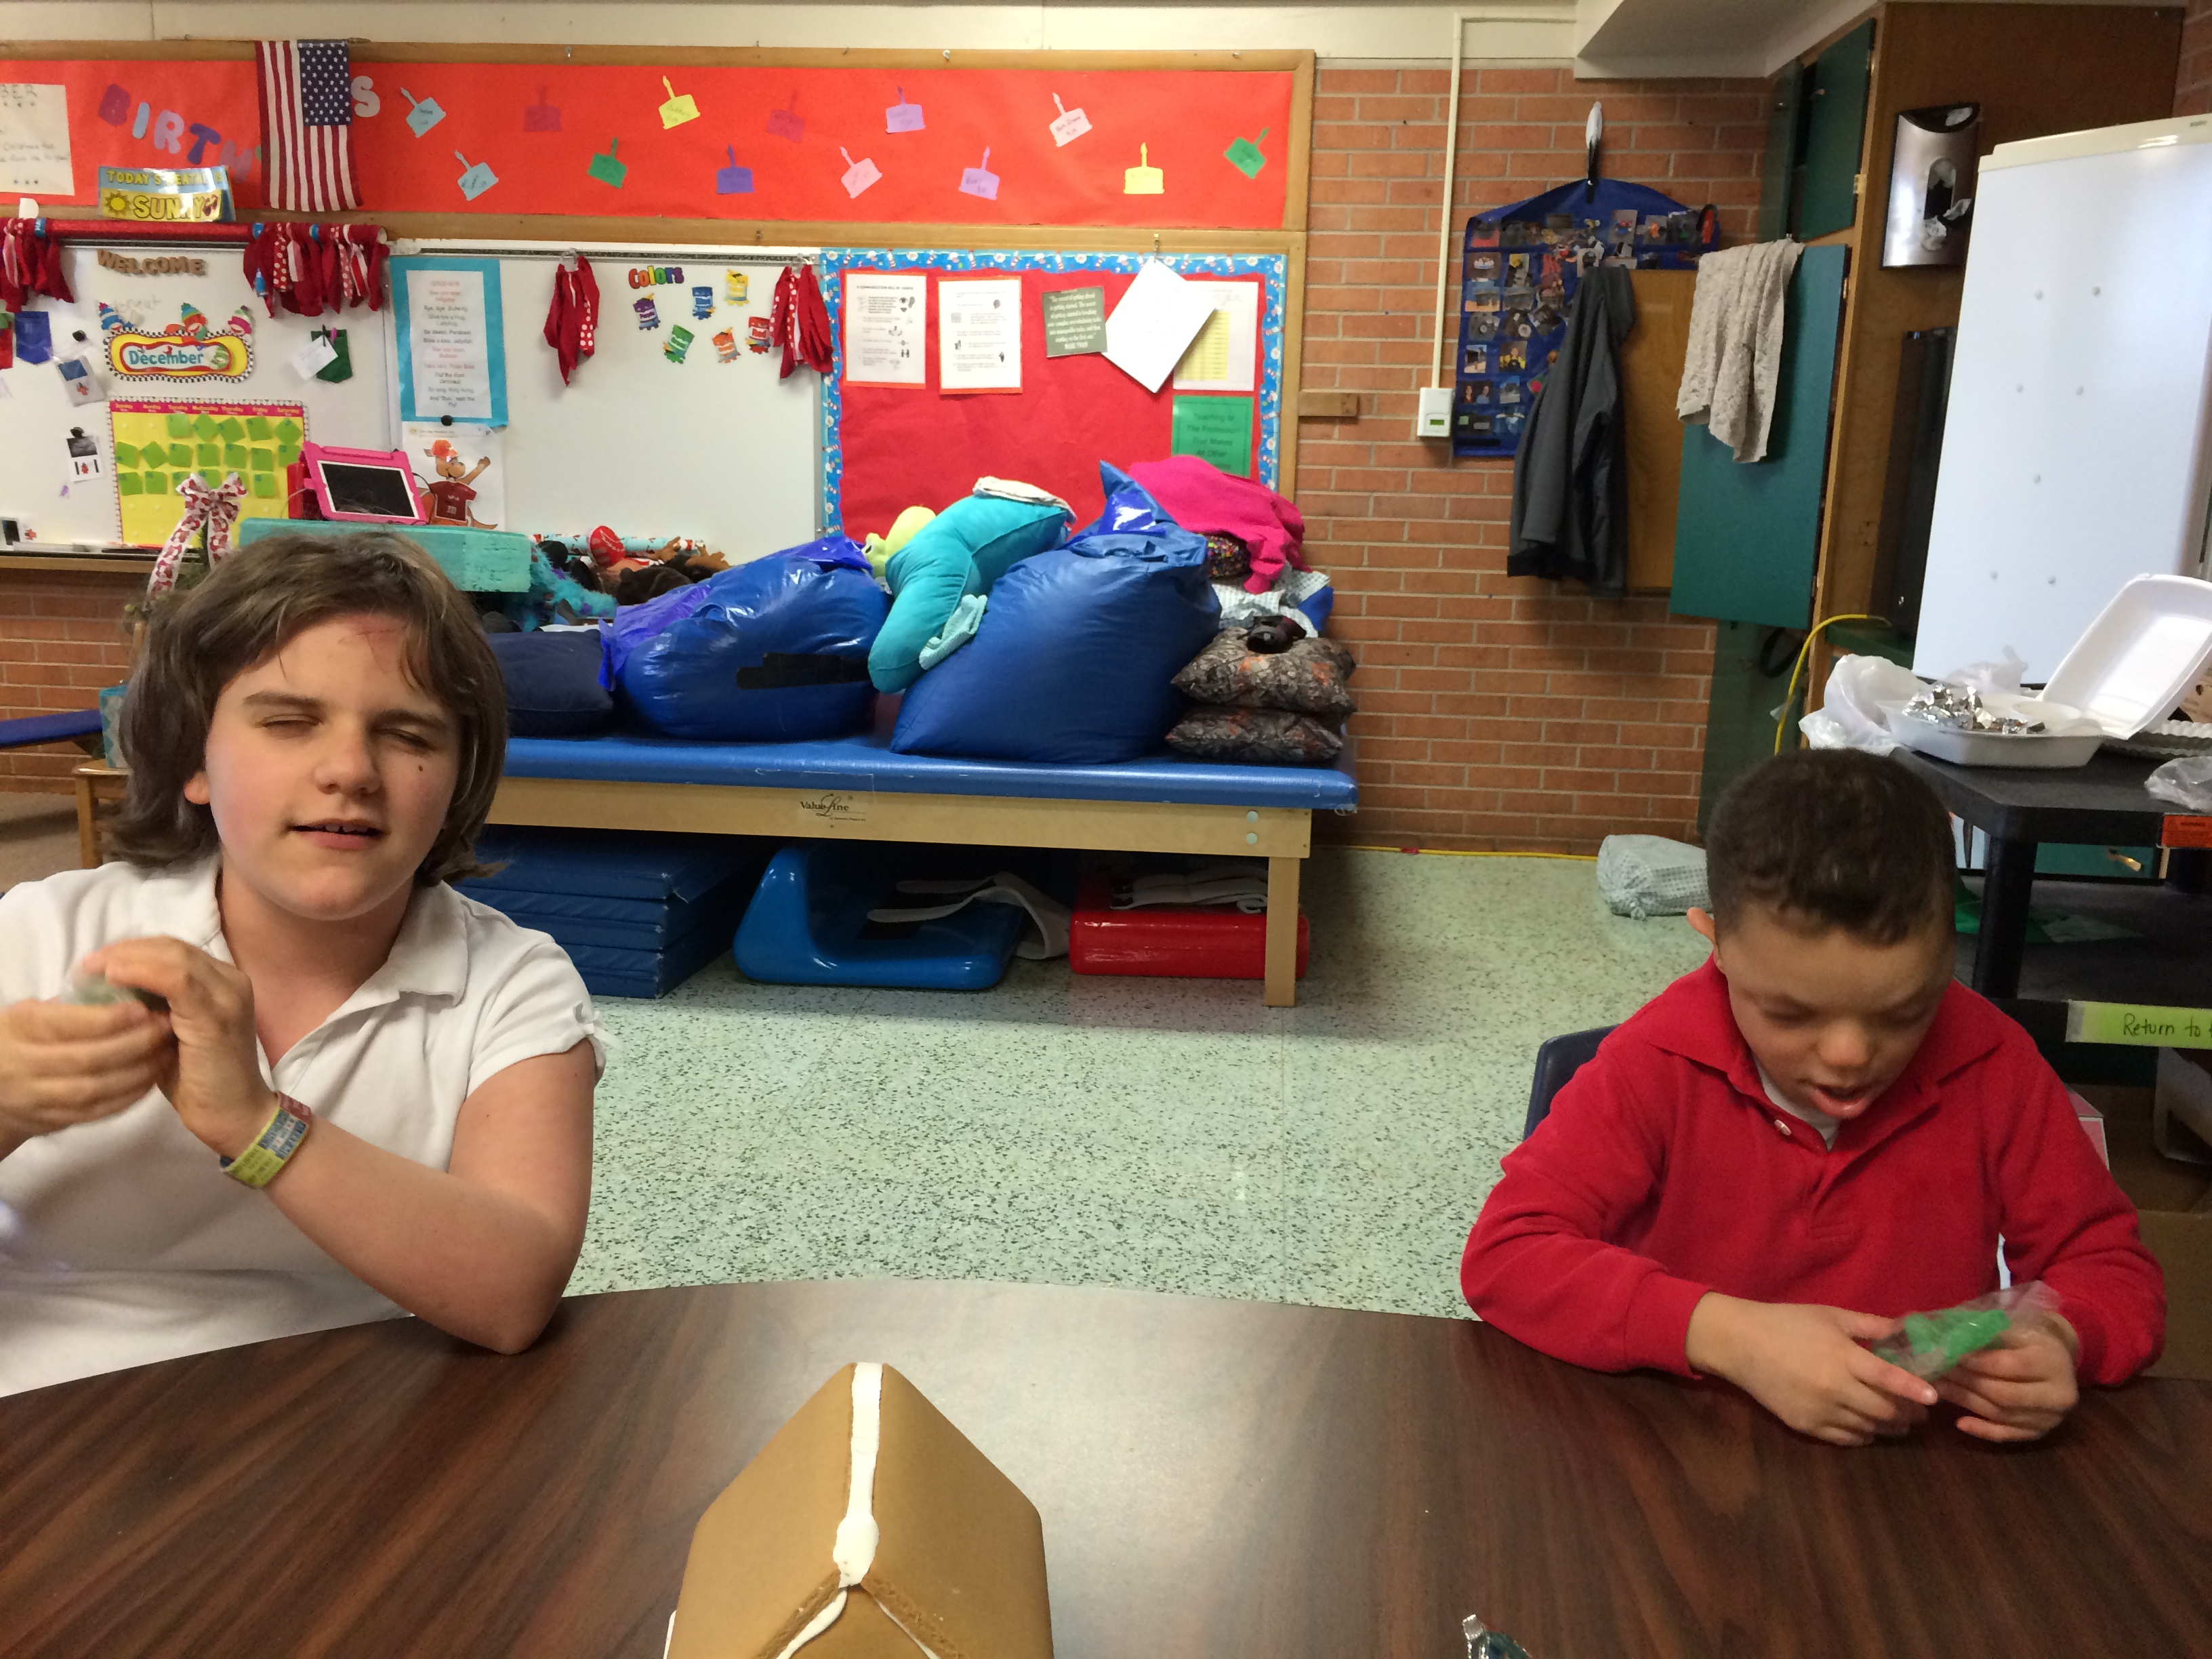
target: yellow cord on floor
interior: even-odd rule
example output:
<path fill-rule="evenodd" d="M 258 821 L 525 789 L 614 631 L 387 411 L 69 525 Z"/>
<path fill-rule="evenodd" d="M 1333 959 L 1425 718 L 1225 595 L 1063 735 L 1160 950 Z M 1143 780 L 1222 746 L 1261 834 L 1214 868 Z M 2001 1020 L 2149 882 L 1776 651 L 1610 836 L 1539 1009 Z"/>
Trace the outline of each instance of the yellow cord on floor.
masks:
<path fill-rule="evenodd" d="M 1773 754 L 1782 753 L 1783 738 L 1789 723 L 1790 710 L 1794 707 L 1800 678 L 1808 659 L 1810 652 L 1820 634 L 1826 628 L 1838 623 L 1856 621 L 1887 621 L 1881 617 L 1862 613 L 1832 616 L 1818 623 L 1809 630 L 1796 656 L 1776 730 Z"/>

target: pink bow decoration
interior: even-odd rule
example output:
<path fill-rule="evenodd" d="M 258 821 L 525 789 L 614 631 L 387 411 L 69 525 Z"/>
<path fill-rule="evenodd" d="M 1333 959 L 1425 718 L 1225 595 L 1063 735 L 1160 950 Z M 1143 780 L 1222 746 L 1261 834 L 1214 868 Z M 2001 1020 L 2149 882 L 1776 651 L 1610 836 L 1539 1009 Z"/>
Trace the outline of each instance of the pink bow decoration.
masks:
<path fill-rule="evenodd" d="M 229 553 L 233 532 L 248 488 L 240 475 L 233 471 L 221 486 L 210 489 L 196 474 L 187 473 L 179 479 L 175 491 L 185 498 L 185 510 L 156 558 L 147 587 L 149 599 L 173 590 L 181 562 L 194 532 L 205 526 L 207 555 L 210 568 Z"/>

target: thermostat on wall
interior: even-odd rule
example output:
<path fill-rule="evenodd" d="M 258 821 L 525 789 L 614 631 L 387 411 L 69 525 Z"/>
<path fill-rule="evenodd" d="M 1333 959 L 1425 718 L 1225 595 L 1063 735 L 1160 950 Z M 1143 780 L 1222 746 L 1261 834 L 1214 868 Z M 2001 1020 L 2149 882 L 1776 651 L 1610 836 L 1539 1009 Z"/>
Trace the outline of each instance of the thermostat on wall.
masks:
<path fill-rule="evenodd" d="M 1453 393 L 1450 386 L 1429 386 L 1419 390 L 1415 432 L 1417 439 L 1447 439 L 1450 434 L 1450 421 Z"/>

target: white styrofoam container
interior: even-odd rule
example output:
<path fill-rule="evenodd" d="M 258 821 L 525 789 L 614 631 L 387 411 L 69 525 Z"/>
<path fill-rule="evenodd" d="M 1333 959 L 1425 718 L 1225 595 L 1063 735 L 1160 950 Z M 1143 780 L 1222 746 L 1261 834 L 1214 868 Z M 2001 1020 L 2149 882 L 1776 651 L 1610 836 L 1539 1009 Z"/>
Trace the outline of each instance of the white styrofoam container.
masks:
<path fill-rule="evenodd" d="M 2107 738 L 2124 739 L 2166 718 L 2212 660 L 2212 582 L 2184 576 L 2157 574 L 2134 577 L 2121 586 L 2064 657 L 2039 698 L 1987 698 L 1995 708 L 2053 726 L 2088 719 L 2101 730 L 2085 732 L 2005 733 L 1971 732 L 1907 717 L 1900 702 L 1881 704 L 1889 732 L 1907 747 L 1961 765 L 2057 769 L 2085 765 Z"/>
<path fill-rule="evenodd" d="M 2212 659 L 2212 582 L 2177 575 L 2139 575 L 2124 585 L 2063 659 L 2043 690 L 2045 699 L 2078 708 L 2113 738 L 2129 738 L 2170 715 Z"/>
<path fill-rule="evenodd" d="M 1971 731 L 1935 724 L 1905 714 L 1902 703 L 1882 704 L 1888 731 L 1904 745 L 1940 759 L 1966 766 L 2050 769 L 2078 767 L 2087 763 L 2105 740 L 2101 733 L 2008 733 Z M 2070 721 L 2079 718 L 2075 709 L 2025 697 L 2011 703 L 2003 711 L 2047 722 Z"/>

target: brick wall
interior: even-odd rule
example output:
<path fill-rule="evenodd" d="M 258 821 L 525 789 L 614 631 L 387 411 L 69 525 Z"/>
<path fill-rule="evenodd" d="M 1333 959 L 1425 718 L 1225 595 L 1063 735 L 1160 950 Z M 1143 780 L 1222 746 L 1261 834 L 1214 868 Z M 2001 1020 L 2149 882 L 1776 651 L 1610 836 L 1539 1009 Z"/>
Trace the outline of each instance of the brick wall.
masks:
<path fill-rule="evenodd" d="M 120 623 L 123 605 L 143 590 L 143 578 L 9 571 L 0 574 L 0 719 L 91 707 L 100 688 L 121 682 L 127 672 L 130 651 Z M 67 790 L 71 769 L 88 758 L 75 744 L 64 744 L 0 751 L 0 790 Z"/>
<path fill-rule="evenodd" d="M 1358 653 L 1360 813 L 1330 830 L 1360 842 L 1452 848 L 1589 850 L 1607 833 L 1638 831 L 1685 836 L 1693 832 L 1712 647 L 1711 624 L 1668 617 L 1663 597 L 1607 602 L 1504 572 L 1510 490 L 1510 463 L 1450 459 L 1445 445 L 1412 439 L 1417 389 L 1429 382 L 1448 70 L 1378 70 L 1322 66 L 1316 81 L 1303 383 L 1362 392 L 1360 419 L 1300 423 L 1298 489 L 1313 561 L 1335 578 L 1340 632 Z M 1650 185 L 1692 206 L 1717 204 L 1729 240 L 1750 238 L 1764 136 L 1763 85 L 1737 81 L 1581 82 L 1565 66 L 1469 67 L 1462 77 L 1454 220 L 1581 176 L 1584 118 L 1594 99 L 1605 105 L 1607 176 Z"/>
<path fill-rule="evenodd" d="M 2189 0 L 2185 16 L 2173 112 L 2176 115 L 2212 114 L 2212 0 Z"/>

